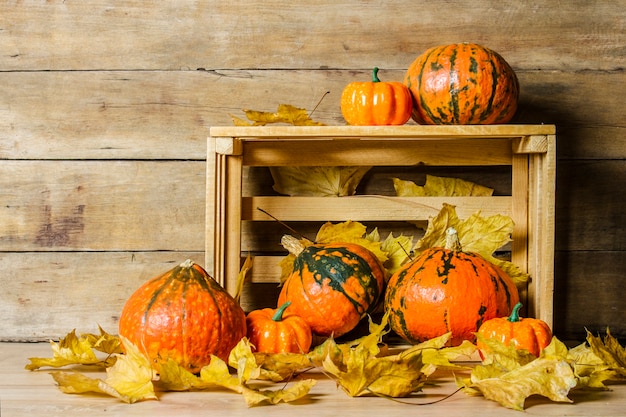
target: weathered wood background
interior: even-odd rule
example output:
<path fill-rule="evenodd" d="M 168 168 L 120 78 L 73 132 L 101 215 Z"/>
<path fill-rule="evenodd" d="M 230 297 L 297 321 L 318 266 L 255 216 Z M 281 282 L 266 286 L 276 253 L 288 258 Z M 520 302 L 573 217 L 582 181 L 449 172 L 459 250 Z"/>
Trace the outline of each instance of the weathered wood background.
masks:
<path fill-rule="evenodd" d="M 624 110 L 626 46 L 626 1 L 546 0 L 527 2 L 494 0 L 430 2 L 414 1 L 217 1 L 165 0 L 160 2 L 99 0 L 87 1 L 4 1 L 0 8 L 0 340 L 40 340 L 62 336 L 74 327 L 81 331 L 95 331 L 96 323 L 113 332 L 124 300 L 140 283 L 189 257 L 202 264 L 204 256 L 205 158 L 209 125 L 232 125 L 230 113 L 242 116 L 241 108 L 273 111 L 280 102 L 312 109 L 326 90 L 330 92 L 315 112 L 316 119 L 329 124 L 344 124 L 338 105 L 342 89 L 349 81 L 369 79 L 372 66 L 380 66 L 382 79 L 401 79 L 407 66 L 425 49 L 439 44 L 466 41 L 480 43 L 501 53 L 517 72 L 522 88 L 520 109 L 514 122 L 557 124 L 558 152 L 556 226 L 555 333 L 563 339 L 582 339 L 586 329 L 603 332 L 607 325 L 617 337 L 626 338 L 624 291 L 626 263 L 625 202 L 626 166 L 626 118 Z"/>

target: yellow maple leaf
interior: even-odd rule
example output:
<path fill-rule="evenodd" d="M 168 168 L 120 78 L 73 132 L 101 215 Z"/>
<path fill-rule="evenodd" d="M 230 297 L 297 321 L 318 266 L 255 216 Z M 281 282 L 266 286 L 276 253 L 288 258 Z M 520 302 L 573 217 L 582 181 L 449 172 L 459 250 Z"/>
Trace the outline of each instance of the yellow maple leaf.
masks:
<path fill-rule="evenodd" d="M 232 115 L 231 116 L 235 125 L 240 126 L 262 126 L 270 124 L 282 123 L 297 126 L 323 126 L 324 124 L 311 119 L 309 113 L 306 109 L 287 104 L 279 104 L 276 112 L 269 112 L 254 110 L 244 110 L 246 117 L 253 123 L 249 123 L 242 119 Z"/>
<path fill-rule="evenodd" d="M 112 354 L 121 352 L 119 339 L 115 336 L 110 335 L 100 328 L 101 335 L 87 334 L 82 334 L 78 336 L 75 329 L 69 333 L 57 343 L 53 341 L 50 342 L 53 354 L 53 358 L 29 358 L 30 363 L 24 367 L 28 370 L 34 370 L 44 367 L 62 367 L 70 365 L 93 365 L 101 367 L 107 367 L 113 365 L 116 359 Z M 100 358 L 95 354 L 95 350 L 103 352 L 110 355 L 104 358 Z"/>
<path fill-rule="evenodd" d="M 410 259 L 413 245 L 413 237 L 411 236 L 401 235 L 396 237 L 395 238 L 391 232 L 383 242 L 382 240 L 380 248 L 387 254 L 388 259 L 383 263 L 390 276 L 398 269 Z"/>
<path fill-rule="evenodd" d="M 144 354 L 134 345 L 124 338 L 121 338 L 126 350 L 125 355 L 119 355 L 115 364 L 111 367 L 107 369 L 107 376 L 103 383 L 109 386 L 122 396 L 125 401 L 132 403 L 143 400 L 153 399 L 157 399 L 152 381 L 155 377 L 156 373 L 149 358 Z"/>
<path fill-rule="evenodd" d="M 387 331 L 387 314 L 385 314 L 380 324 L 375 324 L 370 319 L 370 333 L 354 342 L 337 347 L 341 351 L 341 355 L 327 355 L 322 362 L 323 369 L 333 376 L 336 381 L 349 396 L 378 395 L 386 397 L 403 397 L 422 388 L 426 377 L 420 370 L 422 366 L 421 351 L 416 351 L 411 354 L 384 356 L 379 356 L 380 351 L 379 344 L 383 336 Z M 328 342 L 330 350 L 335 342 L 331 337 Z"/>
<path fill-rule="evenodd" d="M 127 351 L 125 355 L 118 355 L 114 365 L 106 369 L 106 379 L 92 378 L 79 373 L 54 372 L 52 375 L 62 392 L 73 394 L 79 394 L 92 392 L 110 395 L 128 403 L 152 399 L 157 399 L 152 381 L 156 374 L 151 366 L 150 360 L 133 345 L 127 341 L 123 341 Z"/>
<path fill-rule="evenodd" d="M 550 344 L 537 359 L 526 351 L 517 349 L 511 345 L 507 346 L 495 339 L 482 339 L 489 347 L 489 352 L 483 363 L 473 368 L 469 379 L 456 381 L 469 395 L 481 395 L 506 407 L 517 410 L 524 410 L 525 399 L 533 395 L 540 395 L 556 402 L 572 402 L 567 396 L 570 390 L 576 386 L 576 377 L 570 364 L 566 359 L 567 347 L 554 336 Z"/>
<path fill-rule="evenodd" d="M 577 387 L 581 388 L 608 389 L 604 382 L 610 381 L 613 382 L 621 382 L 626 381 L 626 350 L 611 334 L 608 328 L 604 339 L 594 335 L 587 331 L 587 342 L 573 348 L 568 351 L 568 358 L 572 363 L 578 382 Z"/>
<path fill-rule="evenodd" d="M 395 191 L 397 196 L 407 197 L 420 196 L 491 196 L 494 190 L 490 188 L 468 181 L 456 178 L 441 177 L 430 175 L 426 175 L 426 180 L 424 186 L 419 186 L 411 181 L 402 180 L 398 178 L 392 178 Z"/>
<path fill-rule="evenodd" d="M 248 273 L 251 269 L 253 265 L 253 258 L 248 254 L 241 268 L 237 278 L 234 299 L 239 303 L 244 286 L 248 277 Z"/>
<path fill-rule="evenodd" d="M 442 335 L 412 346 L 399 354 L 401 355 L 410 355 L 417 351 L 421 352 L 423 365 L 421 371 L 427 376 L 432 375 L 436 370 L 441 368 L 451 370 L 465 370 L 469 367 L 450 362 L 461 357 L 469 358 L 477 349 L 475 345 L 468 341 L 464 341 L 459 346 L 445 347 L 453 333 L 449 332 Z"/>
<path fill-rule="evenodd" d="M 335 166 L 331 167 L 307 166 L 284 166 L 280 167 L 270 167 L 270 172 L 274 180 L 273 189 L 278 193 L 291 196 L 317 196 L 326 197 L 349 196 L 354 195 L 359 184 L 365 175 L 372 168 L 368 166 Z"/>

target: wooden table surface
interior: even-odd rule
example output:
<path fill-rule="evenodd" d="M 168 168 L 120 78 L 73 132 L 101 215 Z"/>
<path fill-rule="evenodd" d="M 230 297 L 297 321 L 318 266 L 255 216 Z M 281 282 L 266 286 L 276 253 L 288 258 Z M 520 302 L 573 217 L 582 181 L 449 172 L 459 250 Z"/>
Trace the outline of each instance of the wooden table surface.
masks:
<path fill-rule="evenodd" d="M 307 399 L 294 403 L 248 408 L 240 394 L 228 392 L 180 392 L 160 393 L 159 400 L 125 404 L 111 397 L 65 394 L 58 390 L 55 383 L 46 370 L 31 372 L 24 369 L 29 357 L 51 357 L 50 345 L 46 343 L 0 343 L 0 417 L 27 416 L 78 416 L 85 417 L 108 416 L 206 416 L 265 416 L 270 414 L 274 417 L 304 415 L 348 417 L 370 415 L 380 417 L 413 414 L 423 416 L 466 416 L 497 417 L 533 415 L 552 416 L 626 416 L 626 385 L 613 385 L 611 391 L 593 392 L 570 392 L 573 404 L 551 402 L 540 397 L 527 399 L 525 412 L 513 411 L 480 397 L 470 397 L 460 392 L 439 403 L 417 407 L 375 397 L 352 398 L 336 387 L 335 383 L 320 374 L 318 384 L 312 388 Z M 416 403 L 436 400 L 456 389 L 452 378 L 437 378 L 439 387 L 427 387 L 424 392 L 407 401 Z"/>

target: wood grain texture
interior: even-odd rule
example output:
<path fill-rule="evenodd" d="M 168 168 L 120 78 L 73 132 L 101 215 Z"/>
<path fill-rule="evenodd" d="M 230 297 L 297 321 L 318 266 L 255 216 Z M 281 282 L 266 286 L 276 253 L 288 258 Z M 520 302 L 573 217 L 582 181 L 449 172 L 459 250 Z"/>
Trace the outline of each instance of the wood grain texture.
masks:
<path fill-rule="evenodd" d="M 0 250 L 8 251 L 159 250 L 203 250 L 204 241 L 205 167 L 203 162 L 141 161 L 1 161 L 0 166 L 0 218 Z"/>
<path fill-rule="evenodd" d="M 250 68 L 271 69 L 370 68 L 383 65 L 388 68 L 405 68 L 424 50 L 434 45 L 467 41 L 481 43 L 503 54 L 515 69 L 579 70 L 586 69 L 612 70 L 623 66 L 625 35 L 623 31 L 626 8 L 624 0 L 608 2 L 590 2 L 582 0 L 560 1 L 557 6 L 549 0 L 528 3 L 508 1 L 478 1 L 469 6 L 462 0 L 447 1 L 444 8 L 434 4 L 418 4 L 409 0 L 399 0 L 383 4 L 353 0 L 338 2 L 327 0 L 316 2 L 300 1 L 286 2 L 275 0 L 252 3 L 242 0 L 225 2 L 168 0 L 154 4 L 139 0 L 128 1 L 121 5 L 113 0 L 100 0 L 87 3 L 54 1 L 42 3 L 29 1 L 20 6 L 3 3 L 0 9 L 4 42 L 0 44 L 1 70 L 70 70 L 145 69 L 158 70 Z"/>
<path fill-rule="evenodd" d="M 281 102 L 312 109 L 327 90 L 331 92 L 322 101 L 313 116 L 315 120 L 331 125 L 345 125 L 339 106 L 339 98 L 344 85 L 355 79 L 369 79 L 368 70 L 354 71 L 322 70 L 271 70 L 221 70 L 216 72 L 194 71 L 146 71 L 0 72 L 0 158 L 13 159 L 192 159 L 201 160 L 206 158 L 206 139 L 210 126 L 233 125 L 230 115 L 245 118 L 242 108 L 273 112 Z M 513 122 L 529 124 L 556 124 L 559 136 L 558 158 L 581 159 L 626 158 L 626 152 L 620 144 L 625 136 L 621 94 L 614 94 L 626 85 L 626 72 L 592 72 L 532 71 L 518 73 L 522 87 L 519 111 Z M 389 79 L 401 79 L 405 71 L 385 71 Z"/>

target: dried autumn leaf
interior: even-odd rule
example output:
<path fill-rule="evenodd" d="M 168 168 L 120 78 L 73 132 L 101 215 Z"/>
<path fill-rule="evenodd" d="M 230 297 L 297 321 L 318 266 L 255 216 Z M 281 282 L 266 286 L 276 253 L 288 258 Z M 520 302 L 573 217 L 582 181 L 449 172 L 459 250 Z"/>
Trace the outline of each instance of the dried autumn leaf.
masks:
<path fill-rule="evenodd" d="M 237 302 L 239 302 L 244 286 L 246 282 L 248 272 L 250 271 L 253 265 L 253 261 L 252 257 L 248 254 L 242 266 L 238 275 L 235 292 L 234 297 Z"/>
<path fill-rule="evenodd" d="M 570 390 L 576 386 L 576 379 L 571 366 L 565 357 L 567 350 L 558 339 L 553 338 L 551 343 L 538 359 L 526 352 L 518 350 L 513 346 L 507 346 L 496 340 L 483 340 L 489 344 L 489 352 L 488 357 L 483 363 L 473 368 L 469 380 L 457 381 L 464 389 L 466 393 L 473 395 L 479 394 L 508 408 L 523 410 L 526 398 L 532 395 L 540 395 L 557 402 L 572 402 L 567 396 Z"/>
<path fill-rule="evenodd" d="M 465 341 L 460 345 L 452 347 L 445 347 L 451 336 L 451 331 L 443 335 L 423 342 L 413 346 L 400 353 L 400 355 L 409 355 L 417 351 L 421 352 L 423 365 L 421 370 L 427 377 L 432 374 L 439 368 L 454 370 L 469 369 L 467 367 L 450 362 L 464 356 L 468 359 L 476 350 L 476 346 L 469 341 Z"/>
<path fill-rule="evenodd" d="M 596 355 L 601 358 L 604 363 L 614 369 L 619 370 L 622 376 L 626 376 L 623 372 L 626 368 L 626 349 L 622 346 L 619 343 L 610 333 L 609 329 L 607 329 L 605 338 L 603 339 L 594 335 L 587 331 L 587 341 Z"/>
<path fill-rule="evenodd" d="M 274 181 L 273 189 L 278 193 L 291 196 L 313 196 L 328 197 L 349 196 L 354 195 L 359 184 L 365 175 L 372 168 L 367 166 L 363 167 L 345 166 L 326 167 L 312 166 L 283 166 L 281 167 L 270 167 L 270 172 Z"/>
<path fill-rule="evenodd" d="M 490 188 L 468 181 L 456 178 L 439 177 L 430 175 L 426 175 L 426 180 L 424 186 L 419 186 L 411 181 L 402 180 L 398 178 L 392 178 L 395 191 L 397 196 L 405 197 L 424 196 L 491 196 L 494 190 Z"/>
<path fill-rule="evenodd" d="M 577 388 L 607 389 L 605 382 L 609 381 L 614 382 L 621 382 L 626 381 L 626 349 L 613 337 L 608 328 L 604 339 L 594 335 L 587 331 L 587 343 L 583 344 L 571 349 L 568 353 L 568 358 L 572 361 L 574 370 L 578 380 Z"/>
<path fill-rule="evenodd" d="M 106 370 L 107 376 L 104 382 L 118 393 L 128 402 L 133 403 L 137 401 L 152 399 L 157 399 L 152 382 L 156 375 L 149 358 L 128 340 L 121 338 L 126 350 L 126 354 L 122 355 L 118 355 L 118 359 L 114 365 Z"/>
<path fill-rule="evenodd" d="M 270 167 L 270 172 L 274 180 L 273 189 L 281 194 L 292 196 L 349 196 L 354 194 L 363 177 L 371 168 L 367 166 L 360 167 L 350 166 L 323 167 L 317 166 L 284 166 L 280 167 Z M 279 104 L 277 113 L 252 110 L 244 110 L 247 118 L 252 123 L 232 115 L 233 122 L 237 126 L 261 126 L 278 123 L 296 126 L 321 126 L 325 124 L 313 120 L 306 109 L 287 104 Z"/>
<path fill-rule="evenodd" d="M 267 372 L 258 365 L 254 354 L 252 353 L 251 346 L 247 338 L 243 338 L 231 352 L 229 359 L 230 366 L 236 367 L 238 380 L 241 387 L 241 392 L 248 406 L 257 405 L 263 403 L 276 404 L 280 402 L 285 402 L 294 401 L 307 395 L 310 389 L 316 384 L 316 380 L 308 379 L 297 381 L 288 387 L 276 390 L 264 389 L 256 389 L 247 384 L 254 379 L 272 379 L 275 375 Z"/>
<path fill-rule="evenodd" d="M 413 245 L 413 237 L 402 235 L 395 238 L 391 232 L 381 244 L 381 250 L 387 253 L 388 259 L 384 264 L 385 268 L 389 273 L 391 275 L 410 259 L 410 255 Z"/>
<path fill-rule="evenodd" d="M 88 377 L 83 374 L 76 372 L 71 372 L 55 371 L 50 373 L 61 391 L 68 394 L 79 394 L 96 393 L 109 395 L 120 399 L 125 402 L 130 402 L 129 400 L 118 393 L 113 389 L 105 384 L 102 380 Z"/>
<path fill-rule="evenodd" d="M 127 351 L 125 355 L 117 355 L 117 359 L 114 365 L 106 369 L 106 379 L 91 378 L 79 373 L 54 372 L 52 375 L 62 392 L 74 394 L 79 394 L 92 392 L 110 395 L 128 403 L 134 403 L 138 401 L 157 399 L 152 382 L 155 376 L 149 359 L 134 346 L 124 339 L 123 341 Z"/>
<path fill-rule="evenodd" d="M 231 115 L 232 120 L 236 126 L 263 126 L 269 124 L 273 124 L 282 123 L 297 126 L 323 126 L 324 124 L 311 119 L 309 113 L 306 109 L 287 104 L 279 104 L 278 107 L 277 112 L 268 112 L 253 110 L 244 110 L 246 117 L 253 123 L 249 123 L 242 119 L 235 116 Z"/>
<path fill-rule="evenodd" d="M 370 330 L 369 334 L 349 344 L 337 345 L 332 338 L 328 340 L 328 349 L 332 351 L 339 350 L 341 355 L 327 355 L 322 362 L 323 369 L 333 376 L 336 381 L 349 396 L 378 395 L 388 397 L 402 397 L 418 390 L 423 386 L 426 377 L 420 370 L 422 366 L 421 352 L 415 352 L 411 354 L 387 356 L 379 356 L 380 351 L 379 344 L 383 335 L 388 332 L 387 323 L 387 314 L 385 314 L 380 324 L 373 323 L 370 319 Z"/>
<path fill-rule="evenodd" d="M 101 333 L 99 336 L 91 334 L 81 334 L 79 338 L 74 329 L 57 343 L 50 341 L 53 354 L 53 358 L 29 358 L 30 362 L 24 368 L 28 370 L 34 370 L 44 367 L 62 367 L 70 365 L 93 365 L 101 367 L 107 367 L 115 364 L 115 357 L 111 355 L 120 351 L 119 339 L 105 332 L 101 328 Z M 109 355 L 104 359 L 97 357 L 95 350 L 101 351 Z"/>
<path fill-rule="evenodd" d="M 567 396 L 569 392 L 577 383 L 570 365 L 563 360 L 536 359 L 528 364 L 496 377 L 481 379 L 472 378 L 471 387 L 478 389 L 485 398 L 498 402 L 505 407 L 523 411 L 525 399 L 533 395 L 540 395 L 548 398 L 556 402 L 572 402 Z"/>
<path fill-rule="evenodd" d="M 123 353 L 121 345 L 121 341 L 119 337 L 111 334 L 107 332 L 99 326 L 98 327 L 100 333 L 99 335 L 88 333 L 80 335 L 86 338 L 91 344 L 94 350 L 110 355 Z"/>

